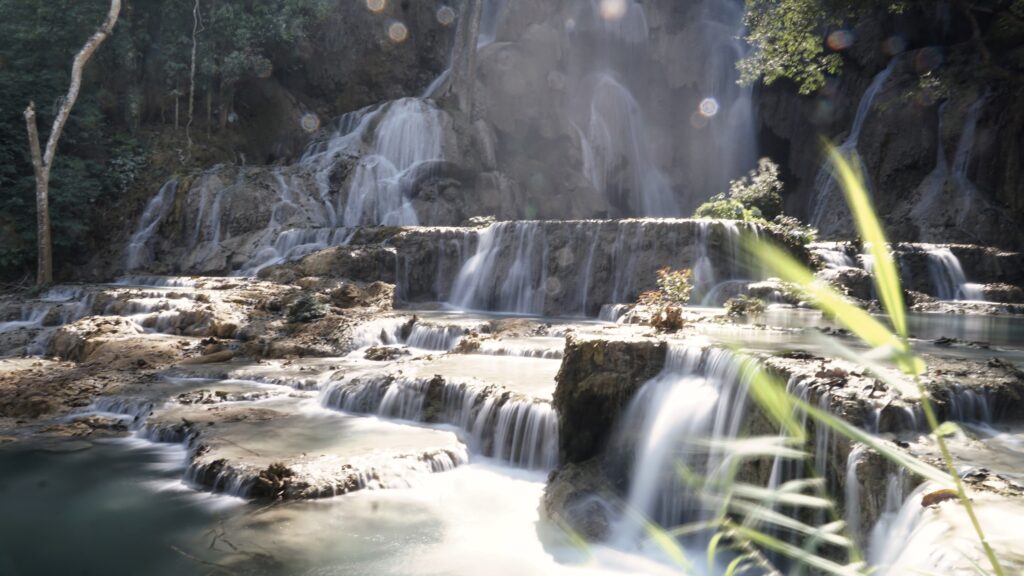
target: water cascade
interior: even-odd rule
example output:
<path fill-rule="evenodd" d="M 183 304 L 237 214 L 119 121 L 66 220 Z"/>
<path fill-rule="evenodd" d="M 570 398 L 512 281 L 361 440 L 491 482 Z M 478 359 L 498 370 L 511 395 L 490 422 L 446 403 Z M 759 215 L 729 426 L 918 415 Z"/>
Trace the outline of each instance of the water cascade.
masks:
<path fill-rule="evenodd" d="M 173 207 L 174 199 L 177 192 L 178 182 L 172 179 L 163 185 L 156 195 L 150 200 L 141 216 L 135 232 L 131 237 L 127 248 L 125 270 L 130 271 L 144 267 L 152 263 L 152 254 L 147 251 L 147 245 L 158 229 L 161 223 Z"/>
<path fill-rule="evenodd" d="M 434 105 L 418 99 L 406 98 L 387 104 L 380 113 L 368 150 L 359 160 L 350 183 L 342 221 L 348 227 L 370 224 L 385 225 L 417 225 L 418 218 L 410 202 L 408 177 L 413 170 L 428 162 L 442 160 L 442 117 Z"/>
<path fill-rule="evenodd" d="M 735 62 L 748 50 L 741 39 L 743 3 L 711 1 L 696 3 L 691 7 L 693 26 L 683 31 L 687 44 L 688 87 L 692 89 L 693 107 L 690 124 L 683 127 L 682 157 L 671 160 L 655 144 L 678 135 L 659 132 L 665 111 L 648 98 L 651 76 L 665 73 L 651 62 L 658 49 L 644 4 L 633 0 L 611 3 L 594 0 L 577 0 L 568 11 L 565 41 L 568 45 L 568 112 L 580 143 L 584 174 L 619 216 L 677 216 L 690 209 L 695 202 L 727 188 L 729 180 L 740 176 L 756 159 L 751 89 L 738 86 Z M 689 196 L 680 199 L 671 182 L 680 176 L 667 174 L 673 162 L 683 170 Z"/>
<path fill-rule="evenodd" d="M 374 414 L 384 417 L 417 422 L 426 422 L 455 425 L 469 435 L 471 449 L 477 453 L 512 463 L 523 468 L 549 470 L 558 463 L 558 418 L 550 403 L 515 394 L 496 387 L 473 383 L 440 381 L 429 378 L 379 376 L 330 383 L 322 393 L 321 402 L 326 407 L 357 414 Z"/>
<path fill-rule="evenodd" d="M 613 445 L 635 455 L 631 468 L 627 505 L 629 509 L 663 526 L 676 526 L 689 521 L 699 521 L 714 513 L 714 504 L 702 501 L 693 487 L 686 486 L 676 473 L 679 463 L 709 473 L 706 482 L 715 483 L 714 473 L 727 455 L 713 445 L 715 439 L 736 438 L 743 423 L 746 405 L 746 387 L 741 378 L 739 362 L 729 351 L 713 348 L 703 349 L 670 345 L 665 366 L 660 374 L 643 385 L 618 424 L 617 437 Z M 627 545 L 643 534 L 643 530 L 627 520 L 618 529 L 617 539 Z"/>
<path fill-rule="evenodd" d="M 875 100 L 891 74 L 896 63 L 896 59 L 892 59 L 886 67 L 875 76 L 861 98 L 849 134 L 845 140 L 839 147 L 839 152 L 847 156 L 856 152 L 862 130 Z M 827 215 L 833 215 L 840 203 L 836 199 L 837 186 L 830 162 L 826 161 L 816 176 L 814 187 L 816 194 L 809 224 L 821 229 Z M 866 172 L 861 165 L 861 174 Z"/>
<path fill-rule="evenodd" d="M 459 251 L 460 257 L 466 257 L 452 285 L 448 303 L 460 309 L 500 311 L 532 315 L 561 315 L 596 316 L 604 305 L 634 302 L 641 291 L 654 288 L 657 267 L 693 268 L 695 288 L 691 299 L 696 304 L 717 305 L 739 290 L 738 285 L 758 277 L 758 272 L 744 262 L 741 247 L 741 233 L 758 233 L 756 226 L 722 221 L 698 220 L 625 220 L 620 221 L 548 222 L 500 222 L 478 233 L 474 252 Z M 399 286 L 408 283 L 400 274 Z M 436 287 L 437 295 L 445 292 Z"/>
<path fill-rule="evenodd" d="M 968 283 L 959 260 L 948 247 L 936 247 L 928 250 L 927 254 L 929 271 L 934 288 L 934 295 L 941 300 L 965 300 L 978 301 L 984 299 L 983 287 L 978 284 Z"/>

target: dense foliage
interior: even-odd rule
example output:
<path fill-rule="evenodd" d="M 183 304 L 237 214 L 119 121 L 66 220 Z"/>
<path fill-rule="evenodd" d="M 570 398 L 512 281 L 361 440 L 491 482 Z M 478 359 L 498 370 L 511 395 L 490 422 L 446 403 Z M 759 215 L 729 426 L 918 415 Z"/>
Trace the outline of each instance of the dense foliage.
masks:
<path fill-rule="evenodd" d="M 943 9 L 958 23 L 967 27 L 984 61 L 991 60 L 991 47 L 1006 48 L 1004 62 L 1017 70 L 1024 69 L 1024 53 L 1019 42 L 1024 36 L 1024 0 L 957 0 L 939 6 L 932 0 L 746 0 L 746 39 L 753 48 L 752 52 L 738 63 L 742 81 L 748 83 L 760 80 L 769 85 L 780 79 L 788 79 L 794 82 L 802 94 L 809 94 L 823 87 L 828 76 L 838 75 L 843 65 L 842 51 L 848 48 L 851 37 L 845 27 L 851 27 L 857 18 L 873 12 L 896 14 L 920 11 L 911 18 L 919 18 Z"/>
<path fill-rule="evenodd" d="M 756 297 L 745 295 L 740 295 L 727 300 L 724 304 L 725 311 L 727 316 L 735 318 L 748 317 L 755 317 L 763 315 L 767 309 L 767 305 L 764 300 Z"/>
<path fill-rule="evenodd" d="M 699 218 L 739 220 L 756 224 L 765 229 L 794 253 L 806 257 L 806 245 L 814 242 L 817 236 L 817 230 L 800 222 L 799 219 L 782 214 L 782 195 L 783 185 L 779 177 L 779 166 L 766 157 L 759 161 L 757 169 L 751 171 L 748 176 L 731 182 L 729 192 L 716 195 L 698 207 L 693 216 Z"/>
<path fill-rule="evenodd" d="M 104 208 L 124 200 L 124 194 L 143 173 L 154 151 L 147 128 L 169 129 L 186 124 L 192 59 L 193 30 L 196 38 L 195 109 L 197 126 L 226 126 L 232 113 L 234 85 L 245 78 L 266 76 L 272 71 L 271 51 L 302 39 L 307 28 L 332 4 L 331 0 L 134 0 L 126 4 L 112 38 L 103 45 L 86 67 L 83 88 L 60 143 L 50 186 L 55 265 L 58 272 L 64 264 L 83 260 L 102 228 Z M 60 99 L 67 89 L 72 58 L 101 22 L 110 4 L 102 0 L 0 0 L 0 87 L 0 278 L 13 279 L 28 275 L 35 257 L 35 199 L 23 112 L 30 100 L 37 103 L 41 139 L 46 140 Z"/>

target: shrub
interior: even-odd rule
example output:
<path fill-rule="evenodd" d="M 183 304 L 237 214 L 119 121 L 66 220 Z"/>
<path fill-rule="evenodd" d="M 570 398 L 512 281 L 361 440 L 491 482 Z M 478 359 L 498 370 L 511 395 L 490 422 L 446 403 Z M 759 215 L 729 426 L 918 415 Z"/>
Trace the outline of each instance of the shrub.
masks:
<path fill-rule="evenodd" d="M 691 292 L 693 287 L 692 280 L 692 270 L 688 269 L 678 270 L 672 270 L 671 268 L 665 267 L 657 271 L 657 283 L 660 292 L 665 300 L 670 303 L 684 305 L 689 302 Z"/>
<path fill-rule="evenodd" d="M 731 182 L 730 185 L 729 198 L 738 201 L 749 210 L 757 210 L 765 220 L 771 220 L 782 214 L 782 195 L 783 185 L 779 178 L 779 166 L 768 158 L 761 158 L 758 163 L 758 167 L 750 172 L 748 176 Z"/>
<path fill-rule="evenodd" d="M 765 301 L 760 298 L 745 295 L 742 295 L 728 299 L 724 305 L 727 316 L 734 317 L 753 317 L 763 315 L 767 308 Z"/>
<path fill-rule="evenodd" d="M 724 194 L 718 194 L 699 206 L 693 215 L 699 218 L 720 219 L 750 221 L 760 217 L 759 213 L 755 214 L 744 206 L 742 202 L 729 198 Z"/>

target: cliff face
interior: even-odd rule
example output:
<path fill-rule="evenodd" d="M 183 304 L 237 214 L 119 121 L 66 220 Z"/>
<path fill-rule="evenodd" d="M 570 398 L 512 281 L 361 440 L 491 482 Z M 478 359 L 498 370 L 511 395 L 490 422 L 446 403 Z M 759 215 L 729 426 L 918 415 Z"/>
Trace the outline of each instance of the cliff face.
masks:
<path fill-rule="evenodd" d="M 822 170 L 820 135 L 859 153 L 880 214 L 884 215 L 890 236 L 901 241 L 966 242 L 1015 248 L 1024 240 L 1019 224 L 1024 218 L 1024 138 L 1024 109 L 1015 104 L 1024 96 L 1024 76 L 1014 64 L 1020 41 L 991 41 L 987 35 L 991 22 L 980 22 L 986 50 L 982 52 L 964 16 L 950 6 L 939 6 L 933 11 L 895 16 L 883 12 L 861 20 L 854 29 L 855 43 L 846 55 L 843 73 L 817 95 L 800 97 L 793 86 L 782 83 L 756 91 L 761 152 L 779 161 L 787 174 L 787 210 L 817 224 L 824 238 L 847 238 L 855 235 L 841 197 Z M 892 47 L 902 44 L 907 49 L 897 53 Z"/>

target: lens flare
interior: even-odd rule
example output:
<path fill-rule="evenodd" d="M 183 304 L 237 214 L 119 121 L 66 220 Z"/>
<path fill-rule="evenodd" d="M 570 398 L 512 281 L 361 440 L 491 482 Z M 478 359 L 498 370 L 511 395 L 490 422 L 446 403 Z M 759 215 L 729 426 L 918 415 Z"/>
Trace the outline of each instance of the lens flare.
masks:
<path fill-rule="evenodd" d="M 716 99 L 711 97 L 709 97 L 702 100 L 699 105 L 699 111 L 702 116 L 709 118 L 714 116 L 718 113 L 720 106 Z"/>
<path fill-rule="evenodd" d="M 436 16 L 438 22 L 444 26 L 450 26 L 454 22 L 456 15 L 454 9 L 448 6 L 443 6 L 438 9 Z"/>
<path fill-rule="evenodd" d="M 627 0 L 601 0 L 599 7 L 599 13 L 602 18 L 610 21 L 619 20 L 624 17 L 628 9 Z"/>
<path fill-rule="evenodd" d="M 371 12 L 378 13 L 382 12 L 386 7 L 386 0 L 366 0 L 367 7 Z"/>
<path fill-rule="evenodd" d="M 320 126 L 320 118 L 314 113 L 308 112 L 301 117 L 300 124 L 303 130 L 309 133 L 312 133 L 318 130 Z"/>
<path fill-rule="evenodd" d="M 829 34 L 827 40 L 827 44 L 832 51 L 843 51 L 853 45 L 854 41 L 854 36 L 851 32 L 844 30 L 836 30 Z"/>
<path fill-rule="evenodd" d="M 403 43 L 408 37 L 408 29 L 402 22 L 393 22 L 388 29 L 388 35 L 392 42 L 397 43 Z"/>

